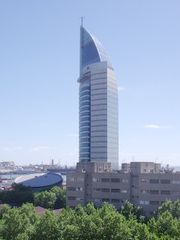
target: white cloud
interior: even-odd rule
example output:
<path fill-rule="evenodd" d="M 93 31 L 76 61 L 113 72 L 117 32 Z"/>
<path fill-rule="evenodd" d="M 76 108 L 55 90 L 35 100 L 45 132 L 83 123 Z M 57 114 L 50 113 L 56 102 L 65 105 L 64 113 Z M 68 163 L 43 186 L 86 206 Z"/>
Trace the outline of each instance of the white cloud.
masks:
<path fill-rule="evenodd" d="M 144 125 L 144 128 L 159 129 L 166 129 L 164 128 L 168 129 L 166 128 L 171 128 L 171 126 L 168 126 L 156 124 L 148 124 Z"/>
<path fill-rule="evenodd" d="M 40 146 L 35 146 L 30 150 L 33 152 L 37 152 L 47 150 L 53 149 L 51 147 L 42 145 L 38 145 Z"/>
<path fill-rule="evenodd" d="M 157 129 L 162 128 L 162 126 L 155 124 L 148 124 L 143 126 L 145 127 L 143 128 L 148 128 Z"/>
<path fill-rule="evenodd" d="M 124 87 L 120 86 L 118 88 L 119 93 L 121 91 L 125 91 L 126 89 Z"/>
<path fill-rule="evenodd" d="M 17 146 L 9 147 L 11 146 L 7 146 L 2 149 L 7 152 L 21 151 L 23 148 L 21 146 Z"/>

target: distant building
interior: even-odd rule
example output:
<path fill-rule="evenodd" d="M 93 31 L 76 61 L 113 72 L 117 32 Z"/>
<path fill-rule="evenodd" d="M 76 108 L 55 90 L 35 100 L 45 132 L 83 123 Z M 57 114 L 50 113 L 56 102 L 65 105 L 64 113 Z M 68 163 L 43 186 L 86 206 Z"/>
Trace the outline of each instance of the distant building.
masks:
<path fill-rule="evenodd" d="M 89 202 L 93 202 L 96 206 L 100 206 L 104 201 L 112 204 L 119 209 L 123 204 L 127 200 L 134 204 L 134 205 L 142 207 L 146 215 L 151 215 L 165 200 L 175 200 L 180 199 L 180 172 L 173 172 L 170 168 L 163 169 L 160 164 L 149 162 L 132 162 L 126 165 L 124 163 L 121 171 L 113 171 L 111 168 L 111 164 L 107 163 L 87 163 L 83 162 L 77 164 L 76 172 L 68 174 L 67 179 L 67 206 L 74 207 L 80 204 L 85 205 Z"/>
<path fill-rule="evenodd" d="M 118 163 L 118 89 L 114 70 L 103 47 L 99 41 L 82 26 L 81 25 L 80 32 L 80 76 L 78 80 L 79 84 L 79 149 L 80 154 L 79 159 L 80 162 L 111 162 L 113 169 L 118 169 L 119 164 Z"/>
<path fill-rule="evenodd" d="M 0 164 L 0 169 L 14 169 L 15 167 L 15 163 L 12 161 L 1 161 Z"/>
<path fill-rule="evenodd" d="M 54 186 L 62 186 L 63 180 L 61 174 L 55 173 L 32 173 L 34 174 L 23 175 L 16 178 L 15 181 L 16 184 L 22 184 L 22 185 L 30 188 L 34 191 L 37 191 L 50 189 Z"/>

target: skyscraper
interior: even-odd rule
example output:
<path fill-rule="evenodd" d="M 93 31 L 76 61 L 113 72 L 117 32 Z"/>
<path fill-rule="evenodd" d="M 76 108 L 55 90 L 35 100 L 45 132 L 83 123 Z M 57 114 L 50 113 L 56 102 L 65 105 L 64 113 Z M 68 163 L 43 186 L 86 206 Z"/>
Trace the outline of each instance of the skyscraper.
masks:
<path fill-rule="evenodd" d="M 104 49 L 99 41 L 82 26 L 81 25 L 80 32 L 80 76 L 78 80 L 80 84 L 79 91 L 79 144 L 80 152 L 79 161 L 102 162 L 109 162 L 112 164 L 112 168 L 117 169 L 118 167 L 118 91 L 117 84 L 113 68 Z"/>

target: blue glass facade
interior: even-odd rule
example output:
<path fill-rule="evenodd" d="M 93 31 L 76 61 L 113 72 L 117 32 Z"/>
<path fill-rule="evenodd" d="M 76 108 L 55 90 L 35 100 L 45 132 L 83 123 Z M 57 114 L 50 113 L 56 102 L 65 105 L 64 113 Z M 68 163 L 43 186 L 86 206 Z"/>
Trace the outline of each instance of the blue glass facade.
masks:
<path fill-rule="evenodd" d="M 83 84 L 80 85 L 79 100 L 80 104 L 79 105 L 79 120 L 80 118 L 79 125 L 79 141 L 80 159 L 82 161 L 90 161 L 90 84 L 89 79 L 85 79 L 83 83 Z"/>

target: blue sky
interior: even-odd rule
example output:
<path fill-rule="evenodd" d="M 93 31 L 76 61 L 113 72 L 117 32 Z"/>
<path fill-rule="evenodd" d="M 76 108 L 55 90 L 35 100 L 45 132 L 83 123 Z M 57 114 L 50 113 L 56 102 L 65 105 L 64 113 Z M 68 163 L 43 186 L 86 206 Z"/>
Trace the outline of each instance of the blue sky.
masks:
<path fill-rule="evenodd" d="M 179 12 L 180 6 L 180 0 L 153 0 L 149 1 L 137 0 L 114 0 L 110 1 L 56 0 L 51 1 L 43 0 L 33 0 L 29 1 L 19 0 L 0 1 L 0 161 L 14 160 L 17 164 L 40 163 L 48 163 L 53 158 L 62 164 L 74 165 L 78 159 L 78 85 L 77 80 L 79 72 L 79 33 L 80 17 L 84 16 L 84 26 L 92 32 L 103 44 L 109 55 L 117 76 L 119 89 L 120 163 L 127 161 L 154 161 L 176 165 L 180 165 L 180 113 L 179 109 L 180 101 L 180 16 Z"/>

